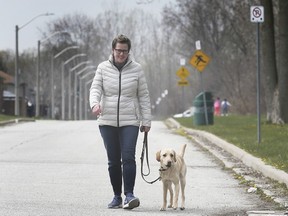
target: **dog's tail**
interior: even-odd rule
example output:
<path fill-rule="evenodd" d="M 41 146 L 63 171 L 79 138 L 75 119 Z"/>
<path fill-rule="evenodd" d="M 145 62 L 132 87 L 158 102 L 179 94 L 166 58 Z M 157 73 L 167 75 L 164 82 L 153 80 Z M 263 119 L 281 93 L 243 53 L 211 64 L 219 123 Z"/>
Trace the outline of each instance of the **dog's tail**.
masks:
<path fill-rule="evenodd" d="M 182 157 L 184 157 L 184 155 L 187 144 L 184 144 L 182 147 L 179 155 Z"/>

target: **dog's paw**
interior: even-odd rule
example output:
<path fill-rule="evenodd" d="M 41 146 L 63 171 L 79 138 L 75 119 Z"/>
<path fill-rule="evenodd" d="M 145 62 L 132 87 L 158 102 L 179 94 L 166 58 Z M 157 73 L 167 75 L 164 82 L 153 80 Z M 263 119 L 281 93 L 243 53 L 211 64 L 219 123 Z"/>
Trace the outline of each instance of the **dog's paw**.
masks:
<path fill-rule="evenodd" d="M 161 207 L 160 210 L 161 211 L 166 211 L 166 208 L 165 207 Z"/>
<path fill-rule="evenodd" d="M 178 205 L 173 204 L 175 205 L 172 206 L 173 210 L 177 210 L 178 206 Z"/>
<path fill-rule="evenodd" d="M 185 210 L 185 207 L 180 207 L 180 210 Z"/>

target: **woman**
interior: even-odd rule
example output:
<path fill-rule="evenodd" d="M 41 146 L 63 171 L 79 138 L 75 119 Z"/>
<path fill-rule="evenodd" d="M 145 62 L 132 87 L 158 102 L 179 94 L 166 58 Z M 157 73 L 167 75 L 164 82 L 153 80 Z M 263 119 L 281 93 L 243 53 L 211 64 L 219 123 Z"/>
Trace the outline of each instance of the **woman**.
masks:
<path fill-rule="evenodd" d="M 98 117 L 98 122 L 101 135 L 106 149 L 108 160 L 108 167 L 110 179 L 114 194 L 112 202 L 108 204 L 108 208 L 117 208 L 132 209 L 139 206 L 140 202 L 138 198 L 134 196 L 134 189 L 136 174 L 136 168 L 135 155 L 137 139 L 140 125 L 141 131 L 148 132 L 151 126 L 151 113 L 149 93 L 145 77 L 141 65 L 134 61 L 129 54 L 131 47 L 131 43 L 130 39 L 123 35 L 118 35 L 112 42 L 112 53 L 108 60 L 99 64 L 90 89 L 90 106 L 92 109 L 92 113 Z M 123 179 L 125 200 L 122 206 L 122 177 Z"/>

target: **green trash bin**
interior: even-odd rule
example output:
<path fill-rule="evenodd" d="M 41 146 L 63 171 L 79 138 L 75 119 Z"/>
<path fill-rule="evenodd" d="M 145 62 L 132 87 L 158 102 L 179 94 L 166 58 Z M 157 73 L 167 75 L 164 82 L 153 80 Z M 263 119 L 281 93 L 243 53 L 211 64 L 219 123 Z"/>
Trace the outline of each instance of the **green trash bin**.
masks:
<path fill-rule="evenodd" d="M 197 126 L 200 125 L 213 125 L 214 123 L 214 103 L 211 92 L 202 92 L 198 94 L 193 101 L 193 105 L 195 109 L 194 112 L 193 120 L 193 124 Z M 205 108 L 204 100 L 205 99 L 206 99 L 207 121 L 206 123 L 206 119 Z M 205 98 L 204 97 L 204 93 L 205 94 Z"/>

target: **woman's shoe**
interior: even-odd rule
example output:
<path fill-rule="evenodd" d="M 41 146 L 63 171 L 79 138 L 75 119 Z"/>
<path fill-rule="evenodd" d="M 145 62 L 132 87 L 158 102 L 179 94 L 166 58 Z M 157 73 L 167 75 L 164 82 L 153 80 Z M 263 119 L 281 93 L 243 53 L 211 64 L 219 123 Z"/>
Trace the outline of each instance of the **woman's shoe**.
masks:
<path fill-rule="evenodd" d="M 122 197 L 120 196 L 116 196 L 116 194 L 113 198 L 112 202 L 108 204 L 108 208 L 114 208 L 112 209 L 118 208 L 122 208 Z"/>
<path fill-rule="evenodd" d="M 139 206 L 140 204 L 140 200 L 132 194 L 127 194 L 125 199 L 123 209 L 128 209 L 130 210 Z"/>

